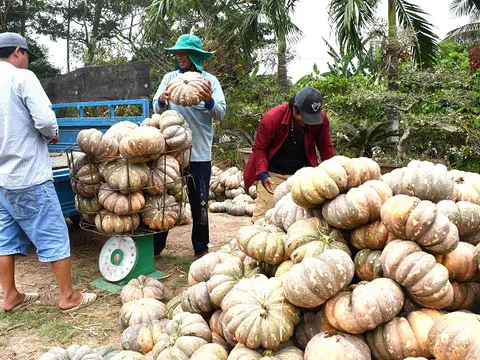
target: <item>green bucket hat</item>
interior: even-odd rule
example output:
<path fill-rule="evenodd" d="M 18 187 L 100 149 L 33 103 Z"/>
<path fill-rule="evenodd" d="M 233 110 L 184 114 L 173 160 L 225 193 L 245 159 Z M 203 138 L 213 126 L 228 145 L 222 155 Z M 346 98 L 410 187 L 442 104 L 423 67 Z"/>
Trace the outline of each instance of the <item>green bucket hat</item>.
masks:
<path fill-rule="evenodd" d="M 194 63 L 198 70 L 203 71 L 202 62 L 210 58 L 213 53 L 206 51 L 202 49 L 202 40 L 196 36 L 192 34 L 182 34 L 178 39 L 176 43 L 173 47 L 169 48 L 165 48 L 166 51 L 174 55 L 177 50 L 186 50 L 189 52 L 189 56 L 192 62 Z M 176 69 L 180 69 L 176 60 L 175 65 Z"/>

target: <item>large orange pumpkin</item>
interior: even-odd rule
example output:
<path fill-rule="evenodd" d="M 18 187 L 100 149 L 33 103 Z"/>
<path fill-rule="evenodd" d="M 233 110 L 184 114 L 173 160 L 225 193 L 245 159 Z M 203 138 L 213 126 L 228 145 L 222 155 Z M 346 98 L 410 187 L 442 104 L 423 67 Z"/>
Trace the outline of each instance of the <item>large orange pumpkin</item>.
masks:
<path fill-rule="evenodd" d="M 170 195 L 158 195 L 148 197 L 145 203 L 145 205 L 141 214 L 143 223 L 152 229 L 159 230 L 166 230 L 172 227 L 177 223 L 179 216 L 180 205 L 176 202 L 174 197 Z"/>
<path fill-rule="evenodd" d="M 449 273 L 450 280 L 455 280 L 463 282 L 469 282 L 480 278 L 480 272 L 475 262 L 474 255 L 475 247 L 471 244 L 461 241 L 455 250 L 445 255 L 436 255 L 437 262 L 445 266 Z"/>
<path fill-rule="evenodd" d="M 363 249 L 380 250 L 384 248 L 386 244 L 387 244 L 395 238 L 393 234 L 389 232 L 381 220 L 379 219 L 363 225 L 356 228 L 351 232 L 350 241 L 353 246 L 357 249 Z"/>
<path fill-rule="evenodd" d="M 451 222 L 457 226 L 460 240 L 474 244 L 478 243 L 477 237 L 480 232 L 480 205 L 465 201 L 460 201 L 456 203 L 452 201 L 445 200 L 440 202 L 436 206 L 436 210 L 441 213 L 447 216 Z"/>
<path fill-rule="evenodd" d="M 135 192 L 147 185 L 150 171 L 147 165 L 142 163 L 134 164 L 128 163 L 123 159 L 119 159 L 110 163 L 109 163 L 103 168 L 102 173 L 105 179 L 111 187 L 112 189 L 119 190 L 122 194 L 127 194 L 130 192 Z"/>
<path fill-rule="evenodd" d="M 98 195 L 98 199 L 99 203 L 105 207 L 109 211 L 119 215 L 124 215 L 130 213 L 134 213 L 138 212 L 142 209 L 145 204 L 145 199 L 141 191 L 133 192 L 126 194 L 122 194 L 121 192 L 113 190 L 108 183 L 103 183 L 100 187 Z"/>

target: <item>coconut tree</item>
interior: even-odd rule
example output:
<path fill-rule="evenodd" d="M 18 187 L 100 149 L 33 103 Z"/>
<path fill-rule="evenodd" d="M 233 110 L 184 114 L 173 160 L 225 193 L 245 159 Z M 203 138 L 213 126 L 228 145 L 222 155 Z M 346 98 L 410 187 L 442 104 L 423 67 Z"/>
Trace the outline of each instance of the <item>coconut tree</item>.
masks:
<path fill-rule="evenodd" d="M 447 39 L 454 40 L 460 42 L 467 41 L 478 41 L 480 38 L 480 0 L 453 0 L 450 6 L 450 10 L 454 18 L 469 16 L 470 20 L 468 24 L 459 27 L 447 33 Z"/>

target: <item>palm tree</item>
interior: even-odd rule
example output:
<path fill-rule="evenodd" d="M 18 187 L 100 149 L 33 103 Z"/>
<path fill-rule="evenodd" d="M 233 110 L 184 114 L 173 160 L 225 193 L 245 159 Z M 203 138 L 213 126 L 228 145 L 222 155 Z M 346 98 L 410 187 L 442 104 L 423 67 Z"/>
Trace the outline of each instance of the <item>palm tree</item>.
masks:
<path fill-rule="evenodd" d="M 461 42 L 466 41 L 478 41 L 480 38 L 480 0 L 453 0 L 450 6 L 450 10 L 453 16 L 453 17 L 457 17 L 470 16 L 470 22 L 447 33 L 447 39 L 453 40 Z"/>
<path fill-rule="evenodd" d="M 418 6 L 403 0 L 388 0 L 388 45 L 386 53 L 388 61 L 387 67 L 388 71 L 388 88 L 395 91 L 398 87 L 398 64 L 400 48 L 397 39 L 397 31 L 399 27 L 408 30 L 413 33 L 414 43 L 412 47 L 414 59 L 418 65 L 427 67 L 433 65 L 436 58 L 438 38 L 432 29 L 432 25 L 424 18 L 425 12 Z M 366 50 L 363 32 L 373 25 L 375 20 L 375 13 L 381 0 L 331 0 L 329 7 L 329 15 L 334 25 L 336 34 L 340 47 L 352 51 L 363 54 Z M 387 118 L 393 130 L 398 130 L 398 113 L 394 107 L 387 107 Z"/>

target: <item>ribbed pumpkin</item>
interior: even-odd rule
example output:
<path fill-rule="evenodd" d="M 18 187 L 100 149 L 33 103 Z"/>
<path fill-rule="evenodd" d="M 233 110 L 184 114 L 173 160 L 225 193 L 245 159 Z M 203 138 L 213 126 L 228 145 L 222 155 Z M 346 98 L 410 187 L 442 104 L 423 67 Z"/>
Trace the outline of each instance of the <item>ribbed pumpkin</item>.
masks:
<path fill-rule="evenodd" d="M 450 305 L 453 299 L 453 289 L 449 279 L 448 270 L 442 265 L 437 263 L 434 256 L 422 251 L 415 242 L 396 240 L 389 243 L 382 252 L 381 261 L 384 276 L 394 280 L 405 288 L 417 303 L 426 307 L 437 309 L 442 309 Z"/>
<path fill-rule="evenodd" d="M 102 345 L 104 346 L 100 346 L 94 349 L 95 353 L 96 353 L 104 358 L 104 360 L 111 360 L 113 357 L 121 352 L 121 350 L 115 349 L 113 346 L 109 345 Z"/>
<path fill-rule="evenodd" d="M 183 294 L 181 304 L 182 310 L 186 312 L 199 314 L 205 317 L 207 316 L 217 307 L 211 302 L 206 282 L 201 282 L 196 284 L 189 287 Z"/>
<path fill-rule="evenodd" d="M 256 204 L 246 204 L 245 209 L 245 211 L 246 215 L 252 217 L 256 207 Z"/>
<path fill-rule="evenodd" d="M 144 275 L 140 275 L 140 276 L 129 281 L 122 289 L 121 294 L 121 298 L 122 304 L 133 300 L 137 300 L 145 298 L 151 298 L 155 299 L 160 300 L 164 297 L 165 291 L 165 287 L 161 282 L 154 278 L 148 278 Z"/>
<path fill-rule="evenodd" d="M 200 282 L 204 282 L 208 281 L 211 277 L 214 269 L 218 264 L 228 262 L 236 261 L 236 257 L 232 255 L 226 253 L 220 252 L 212 252 L 193 262 L 190 267 L 188 275 L 188 284 L 193 285 Z"/>
<path fill-rule="evenodd" d="M 84 197 L 93 197 L 97 194 L 102 178 L 98 166 L 95 164 L 84 154 L 79 155 L 75 154 L 73 164 L 70 164 L 71 168 L 70 170 L 71 184 L 74 192 Z"/>
<path fill-rule="evenodd" d="M 255 225 L 245 226 L 239 230 L 237 239 L 240 250 L 249 256 L 257 260 L 266 262 L 273 265 L 282 263 L 286 258 L 284 243 L 286 239 L 286 235 L 282 232 L 274 231 L 275 232 L 270 231 L 268 227 Z"/>
<path fill-rule="evenodd" d="M 253 186 L 250 186 L 248 190 L 248 194 L 254 199 L 258 198 L 257 197 L 257 190 L 256 185 L 251 185 Z"/>
<path fill-rule="evenodd" d="M 116 156 L 118 156 L 119 145 L 116 139 L 108 135 L 104 135 L 101 131 L 91 128 L 93 129 L 88 129 L 82 130 L 78 133 L 77 138 L 77 143 L 80 148 L 83 152 L 89 156 L 94 157 L 98 161 L 108 161 L 106 162 L 114 161 Z"/>
<path fill-rule="evenodd" d="M 285 276 L 288 272 L 295 264 L 290 260 L 285 260 L 287 261 L 282 262 L 277 268 L 275 272 L 275 277 L 279 277 L 281 278 Z"/>
<path fill-rule="evenodd" d="M 340 229 L 352 229 L 359 226 L 378 219 L 380 216 L 380 210 L 382 206 L 392 195 L 391 189 L 384 183 L 378 180 L 372 180 L 364 183 L 357 188 L 352 188 L 345 194 L 340 195 L 330 201 L 325 202 L 322 208 L 322 215 L 327 222 L 334 227 Z"/>
<path fill-rule="evenodd" d="M 448 173 L 455 184 L 454 193 L 454 201 L 465 201 L 470 202 L 476 204 L 480 204 L 480 175 L 476 173 L 467 172 L 456 170 L 452 170 Z"/>
<path fill-rule="evenodd" d="M 186 146 L 190 146 L 192 140 L 191 135 L 191 131 L 188 124 L 183 116 L 175 110 L 168 110 L 159 115 L 157 115 L 148 121 L 143 121 L 142 126 L 153 126 L 157 128 L 161 131 L 169 150 L 175 150 Z"/>
<path fill-rule="evenodd" d="M 164 332 L 170 320 L 166 319 L 159 320 L 155 320 L 130 326 L 126 329 L 124 331 L 122 335 L 122 345 L 123 349 L 130 350 L 144 354 L 146 354 L 152 350 L 158 337 Z"/>
<path fill-rule="evenodd" d="M 286 342 L 293 334 L 294 328 L 300 320 L 300 311 L 286 300 L 281 283 L 277 278 L 268 278 L 263 275 L 257 275 L 251 278 L 242 280 L 226 295 L 221 304 L 224 315 L 223 321 L 228 332 L 235 336 L 236 340 L 250 348 L 255 349 L 261 346 L 266 349 L 276 349 L 282 342 Z"/>
<path fill-rule="evenodd" d="M 393 234 L 389 232 L 381 220 L 379 219 L 363 225 L 356 228 L 351 232 L 350 241 L 353 246 L 357 249 L 363 249 L 380 250 L 384 248 L 386 244 L 387 244 L 395 238 Z"/>
<path fill-rule="evenodd" d="M 109 360 L 148 360 L 148 357 L 141 354 L 137 352 L 129 350 L 124 350 L 115 355 Z"/>
<path fill-rule="evenodd" d="M 449 360 L 480 359 L 480 316 L 461 312 L 454 312 L 445 315 L 436 322 L 431 329 L 428 336 L 429 350 L 437 360 Z"/>
<path fill-rule="evenodd" d="M 225 191 L 225 196 L 230 199 L 233 199 L 240 195 L 245 194 L 245 190 L 241 187 L 237 187 L 239 188 L 231 189 L 227 188 Z"/>
<path fill-rule="evenodd" d="M 244 216 L 246 213 L 246 207 L 245 209 L 246 203 L 242 202 L 243 203 L 233 203 L 229 205 L 227 209 L 227 213 L 234 216 Z"/>
<path fill-rule="evenodd" d="M 480 244 L 479 244 L 475 247 L 474 252 L 474 260 L 478 270 L 480 271 Z"/>
<path fill-rule="evenodd" d="M 218 176 L 218 179 L 220 183 L 221 184 L 227 189 L 236 189 L 240 187 L 241 179 L 241 173 L 239 169 L 235 167 L 232 167 L 227 169 Z"/>
<path fill-rule="evenodd" d="M 371 360 L 371 352 L 363 337 L 334 331 L 324 331 L 314 336 L 306 346 L 304 360 L 353 360 Z"/>
<path fill-rule="evenodd" d="M 281 345 L 278 349 L 274 350 L 266 350 L 261 348 L 253 350 L 241 344 L 237 344 L 230 354 L 228 360 L 304 360 L 304 352 L 290 343 L 286 343 Z"/>
<path fill-rule="evenodd" d="M 199 73 L 192 71 L 188 71 L 180 74 L 169 82 L 166 89 L 169 93 L 169 100 L 175 104 L 187 107 L 193 106 L 199 104 L 201 100 L 200 92 L 202 88 L 201 84 L 205 81 L 205 78 Z"/>
<path fill-rule="evenodd" d="M 224 312 L 221 310 L 216 310 L 212 315 L 209 321 L 209 323 L 212 333 L 216 334 L 226 341 L 227 345 L 234 347 L 238 343 L 234 336 L 228 332 L 226 328 L 223 320 L 224 316 Z"/>
<path fill-rule="evenodd" d="M 257 274 L 262 274 L 263 270 L 259 267 L 250 268 L 245 266 L 240 259 L 236 258 L 235 259 L 227 262 L 221 263 L 215 266 L 211 277 L 207 282 L 207 286 L 209 297 L 215 306 L 220 307 L 223 299 L 232 288 L 240 281 L 244 278 L 249 278 Z"/>
<path fill-rule="evenodd" d="M 153 349 L 153 356 L 154 360 L 190 359 L 194 352 L 198 350 L 202 346 L 212 341 L 212 333 L 208 325 L 200 315 L 183 312 L 176 315 L 174 317 L 167 326 L 164 333 L 160 335 Z"/>
<path fill-rule="evenodd" d="M 209 206 L 209 211 L 213 213 L 222 213 L 226 212 L 228 207 L 230 205 L 224 202 L 212 202 Z"/>
<path fill-rule="evenodd" d="M 283 286 L 286 298 L 293 304 L 300 307 L 309 308 L 313 308 L 322 304 L 350 284 L 353 278 L 354 272 L 354 263 L 348 254 L 341 250 L 332 249 L 324 252 L 317 258 L 306 258 L 300 263 L 293 266 L 285 276 L 283 282 Z"/>
<path fill-rule="evenodd" d="M 456 225 L 459 233 L 459 237 L 462 241 L 474 243 L 476 241 L 469 239 L 475 238 L 480 232 L 480 205 L 479 205 L 464 201 L 455 202 L 446 200 L 439 202 L 436 206 L 436 210 L 440 213 L 446 215 L 452 223 Z"/>
<path fill-rule="evenodd" d="M 193 354 L 190 358 L 190 360 L 227 360 L 228 354 L 224 347 L 214 343 L 206 344 L 202 346 L 197 350 Z"/>
<path fill-rule="evenodd" d="M 355 256 L 354 260 L 355 268 L 355 272 L 357 276 L 360 280 L 367 281 L 371 281 L 377 278 L 383 277 L 383 272 L 380 259 L 382 252 L 379 250 L 361 249 Z"/>
<path fill-rule="evenodd" d="M 318 218 L 310 218 L 305 220 L 300 220 L 289 227 L 285 244 L 285 249 L 288 256 L 294 263 L 299 263 L 306 257 L 318 257 L 320 254 L 329 249 L 340 249 L 351 255 L 350 250 L 340 231 L 330 228 L 327 222 Z"/>
<path fill-rule="evenodd" d="M 192 218 L 191 207 L 189 203 L 184 203 L 180 206 L 179 217 L 177 223 L 177 225 L 184 225 L 189 224 L 192 220 Z"/>
<path fill-rule="evenodd" d="M 103 183 L 100 187 L 98 195 L 98 199 L 99 203 L 109 211 L 119 215 L 124 215 L 130 213 L 134 213 L 138 212 L 142 209 L 145 204 L 145 199 L 143 195 L 140 191 L 134 192 L 127 194 L 123 194 L 120 192 L 113 190 L 108 183 Z"/>
<path fill-rule="evenodd" d="M 457 247 L 459 239 L 457 227 L 444 215 L 437 212 L 435 204 L 429 201 L 422 201 L 418 198 L 405 195 L 397 195 L 386 201 L 381 210 L 381 218 L 386 228 L 398 238 L 412 240 L 420 245 L 427 251 L 434 254 L 445 254 L 452 251 Z"/>
<path fill-rule="evenodd" d="M 239 249 L 237 240 L 236 238 L 229 241 L 229 242 L 218 249 L 218 252 L 222 252 L 227 253 L 236 257 L 240 258 L 242 262 L 246 255 Z"/>
<path fill-rule="evenodd" d="M 161 132 L 156 128 L 149 126 L 143 126 L 135 129 L 126 137 L 123 138 L 119 145 L 120 154 L 130 163 L 141 163 L 158 159 L 165 150 L 165 141 Z"/>
<path fill-rule="evenodd" d="M 173 156 L 169 155 L 163 155 L 155 162 L 150 170 L 148 180 L 146 192 L 150 195 L 154 195 L 163 194 L 164 189 L 173 189 L 177 183 L 181 176 L 180 167 L 177 160 Z"/>
<path fill-rule="evenodd" d="M 318 206 L 327 200 L 332 199 L 354 187 L 357 187 L 369 180 L 375 180 L 381 178 L 380 168 L 377 163 L 370 159 L 364 158 L 350 159 L 343 156 L 336 156 L 323 162 L 315 168 L 309 168 L 303 171 L 301 176 L 295 178 L 292 183 L 291 190 L 293 199 L 296 204 L 305 208 L 310 208 Z"/>
<path fill-rule="evenodd" d="M 452 281 L 453 295 L 453 299 L 451 303 L 445 310 L 449 311 L 466 310 L 471 308 L 475 304 L 476 296 L 480 295 L 480 284 L 474 283 L 467 283 Z"/>
<path fill-rule="evenodd" d="M 372 330 L 381 324 L 393 319 L 402 309 L 405 299 L 402 289 L 396 282 L 390 279 L 382 278 L 377 278 L 370 282 L 363 281 L 355 285 L 351 285 L 347 290 L 340 292 L 325 303 L 323 310 L 328 321 L 334 328 L 353 334 L 360 334 L 368 330 Z"/>
<path fill-rule="evenodd" d="M 155 196 L 151 196 L 147 198 L 144 208 L 141 214 L 143 223 L 152 229 L 159 230 L 166 230 L 172 227 L 177 223 L 179 215 L 180 205 L 176 202 L 174 197 L 170 195 L 159 195 Z"/>
<path fill-rule="evenodd" d="M 102 172 L 105 179 L 111 187 L 112 189 L 119 190 L 121 193 L 126 194 L 137 191 L 147 185 L 150 171 L 147 165 L 142 163 L 138 164 L 129 164 L 123 159 L 119 159 L 107 164 L 104 168 Z"/>
<path fill-rule="evenodd" d="M 182 292 L 168 301 L 167 306 L 166 304 L 167 310 L 167 318 L 171 320 L 177 313 L 179 313 L 183 312 L 183 310 L 181 306 L 181 302 L 183 297 L 184 292 Z"/>
<path fill-rule="evenodd" d="M 58 347 L 53 347 L 49 349 L 47 353 L 43 354 L 38 360 L 103 360 L 103 357 L 96 353 L 89 346 L 85 345 L 73 345 L 65 349 Z"/>
<path fill-rule="evenodd" d="M 225 188 L 220 182 L 218 179 L 218 177 L 213 177 L 213 175 L 210 181 L 210 190 L 216 194 L 219 195 L 225 192 Z"/>
<path fill-rule="evenodd" d="M 295 339 L 301 349 L 305 349 L 310 340 L 316 335 L 323 331 L 328 331 L 333 329 L 327 321 L 323 312 L 319 311 L 317 314 L 310 312 L 305 312 L 295 330 Z"/>
<path fill-rule="evenodd" d="M 130 135 L 132 131 L 138 128 L 137 124 L 130 121 L 121 121 L 119 122 L 114 124 L 106 131 L 105 135 L 107 135 L 111 137 L 116 139 L 120 145 L 121 140 L 126 137 Z"/>
<path fill-rule="evenodd" d="M 292 194 L 290 192 L 286 195 L 276 203 L 274 208 L 267 211 L 265 218 L 271 223 L 279 227 L 285 231 L 288 231 L 289 227 L 297 221 L 313 217 L 321 217 L 321 210 L 318 208 L 306 209 L 299 206 L 295 204 L 292 198 Z"/>
<path fill-rule="evenodd" d="M 98 198 L 96 197 L 84 197 L 80 195 L 75 195 L 75 207 L 78 212 L 83 213 L 96 213 L 100 212 L 103 208 L 102 204 L 100 203 Z"/>
<path fill-rule="evenodd" d="M 161 302 L 155 299 L 149 298 L 143 298 L 145 299 L 133 300 L 128 302 L 123 305 L 120 311 L 119 319 L 121 324 L 124 328 L 137 324 L 141 324 L 146 322 L 160 319 L 165 318 L 167 311 L 166 306 Z"/>
<path fill-rule="evenodd" d="M 407 357 L 411 356 L 420 357 L 432 357 L 428 348 L 428 335 L 430 330 L 436 321 L 445 314 L 437 310 L 429 309 L 424 308 L 410 313 L 404 317 L 396 317 L 389 321 L 379 326 L 375 330 L 367 332 L 366 339 L 375 359 L 390 360 L 402 360 Z"/>
<path fill-rule="evenodd" d="M 133 231 L 139 226 L 140 222 L 140 218 L 138 214 L 123 215 L 119 215 L 112 213 L 105 209 L 100 211 L 100 213 L 95 216 L 95 225 L 99 232 L 109 235 L 128 233 Z"/>
<path fill-rule="evenodd" d="M 436 203 L 442 200 L 454 200 L 454 183 L 448 174 L 447 168 L 442 164 L 436 164 L 426 161 L 413 160 L 405 168 L 395 169 L 390 173 L 383 175 L 383 181 L 391 187 L 394 195 L 402 194 L 416 197 L 422 200 L 428 200 Z"/>
<path fill-rule="evenodd" d="M 475 247 L 471 244 L 464 242 L 459 242 L 457 248 L 453 251 L 444 255 L 436 255 L 436 261 L 446 267 L 449 273 L 449 279 L 465 282 L 473 281 L 480 278 L 480 273 L 475 262 L 474 255 Z"/>

